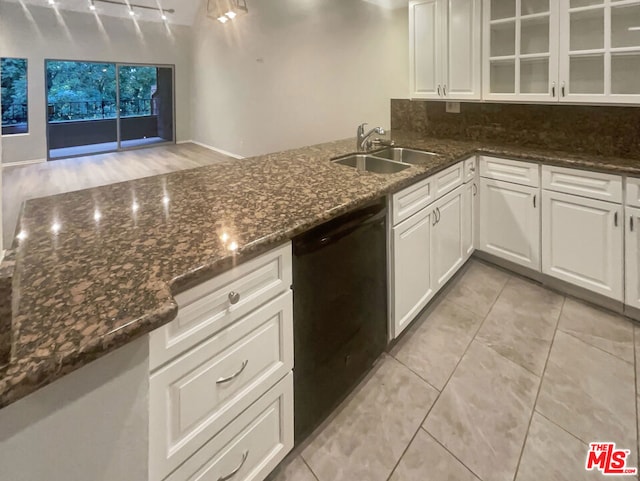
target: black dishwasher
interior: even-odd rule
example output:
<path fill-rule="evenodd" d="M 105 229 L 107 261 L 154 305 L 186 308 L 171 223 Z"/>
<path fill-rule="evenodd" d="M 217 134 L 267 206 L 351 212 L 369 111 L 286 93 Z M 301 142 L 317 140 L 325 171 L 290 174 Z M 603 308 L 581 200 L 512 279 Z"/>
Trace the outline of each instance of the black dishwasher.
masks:
<path fill-rule="evenodd" d="M 386 204 L 382 201 L 349 213 L 317 227 L 293 240 L 294 337 L 295 355 L 294 380 L 295 438 L 296 444 L 303 440 L 355 386 L 385 349 L 387 340 L 386 223 Z"/>

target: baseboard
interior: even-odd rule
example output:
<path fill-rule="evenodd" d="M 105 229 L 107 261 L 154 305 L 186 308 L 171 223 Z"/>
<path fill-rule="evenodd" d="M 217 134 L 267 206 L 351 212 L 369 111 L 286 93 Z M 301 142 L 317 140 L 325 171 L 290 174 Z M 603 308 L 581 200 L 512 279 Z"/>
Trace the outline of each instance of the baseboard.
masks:
<path fill-rule="evenodd" d="M 179 140 L 181 141 L 176 141 L 176 143 L 177 145 L 191 143 L 196 143 L 192 140 Z"/>
<path fill-rule="evenodd" d="M 230 157 L 237 159 L 244 159 L 245 157 L 226 151 L 200 142 L 199 141 L 191 140 L 190 142 L 205 148 Z"/>
<path fill-rule="evenodd" d="M 44 159 L 37 159 L 21 161 L 9 162 L 4 162 L 1 164 L 2 168 L 21 166 L 34 164 L 45 163 L 47 162 L 47 159 L 43 158 Z"/>

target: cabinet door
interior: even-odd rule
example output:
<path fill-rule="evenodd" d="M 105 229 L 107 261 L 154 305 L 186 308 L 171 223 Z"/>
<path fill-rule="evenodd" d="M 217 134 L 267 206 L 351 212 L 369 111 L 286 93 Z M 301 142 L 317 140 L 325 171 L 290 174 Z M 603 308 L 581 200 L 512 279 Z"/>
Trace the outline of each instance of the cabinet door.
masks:
<path fill-rule="evenodd" d="M 637 80 L 637 76 L 640 71 L 640 32 L 637 28 L 640 24 L 640 2 L 612 2 L 608 0 L 591 0 L 587 3 L 574 0 L 560 0 L 560 73 L 561 101 L 580 102 L 640 103 L 640 84 Z"/>
<path fill-rule="evenodd" d="M 626 255 L 625 259 L 626 277 L 626 288 L 625 303 L 630 306 L 640 309 L 640 208 L 627 208 L 626 213 Z"/>
<path fill-rule="evenodd" d="M 391 266 L 392 279 L 390 283 L 391 288 L 392 322 L 391 329 L 392 337 L 396 338 L 416 316 L 432 297 L 434 292 L 431 281 L 430 253 L 431 249 L 432 224 L 434 220 L 433 210 L 429 208 L 421 211 L 393 228 L 391 252 L 392 259 Z"/>
<path fill-rule="evenodd" d="M 484 0 L 483 24 L 484 28 L 484 75 L 483 79 L 484 99 L 496 100 L 557 101 L 559 93 L 558 85 L 558 48 L 559 28 L 558 17 L 559 11 L 557 0 Z"/>
<path fill-rule="evenodd" d="M 433 204 L 436 217 L 432 237 L 431 263 L 432 281 L 433 287 L 437 291 L 452 277 L 463 264 L 465 259 L 463 238 L 465 230 L 464 219 L 464 194 L 466 185 L 462 185 Z"/>
<path fill-rule="evenodd" d="M 540 271 L 540 229 L 539 192 L 538 188 L 481 178 L 480 183 L 480 250 L 529 268 Z"/>
<path fill-rule="evenodd" d="M 462 235 L 463 251 L 464 260 L 469 259 L 475 248 L 475 196 L 477 187 L 475 182 L 471 181 L 463 185 L 463 211 L 463 233 Z"/>
<path fill-rule="evenodd" d="M 543 246 L 542 265 L 544 273 L 562 280 L 617 300 L 623 301 L 623 222 L 621 205 L 556 192 L 544 191 L 543 200 L 542 232 Z"/>
<path fill-rule="evenodd" d="M 482 25 L 481 8 L 481 0 L 444 0 L 446 7 L 442 9 L 445 17 L 444 24 L 447 28 L 443 32 L 443 97 L 449 100 L 481 100 L 481 29 Z"/>
<path fill-rule="evenodd" d="M 421 0 L 409 2 L 410 83 L 411 97 L 416 98 L 435 99 L 442 98 L 442 82 L 441 78 L 442 72 L 442 40 L 441 27 L 443 29 L 441 8 L 443 4 L 442 0 Z"/>

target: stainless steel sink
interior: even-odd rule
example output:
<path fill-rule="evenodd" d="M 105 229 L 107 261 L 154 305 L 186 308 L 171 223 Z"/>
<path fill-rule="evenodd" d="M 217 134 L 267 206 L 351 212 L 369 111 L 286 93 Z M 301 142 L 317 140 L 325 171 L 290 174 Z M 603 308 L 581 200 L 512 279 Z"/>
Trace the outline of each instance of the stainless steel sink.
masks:
<path fill-rule="evenodd" d="M 334 160 L 335 163 L 348 166 L 353 167 L 360 171 L 366 171 L 381 174 L 390 174 L 399 172 L 410 167 L 410 164 L 400 162 L 388 159 L 375 157 L 371 155 L 361 154 L 354 154 L 349 156 Z"/>
<path fill-rule="evenodd" d="M 437 153 L 403 148 L 389 148 L 381 151 L 372 153 L 373 156 L 391 160 L 393 161 L 411 164 L 422 164 L 433 159 L 433 157 L 438 155 Z"/>

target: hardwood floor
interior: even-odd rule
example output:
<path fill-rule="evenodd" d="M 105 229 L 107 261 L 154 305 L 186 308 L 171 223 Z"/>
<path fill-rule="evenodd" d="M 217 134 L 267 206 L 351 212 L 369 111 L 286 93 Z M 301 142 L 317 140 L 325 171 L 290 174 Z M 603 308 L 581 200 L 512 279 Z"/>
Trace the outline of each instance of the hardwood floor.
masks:
<path fill-rule="evenodd" d="M 3 228 L 4 246 L 9 247 L 12 242 L 21 206 L 25 200 L 115 183 L 134 179 L 203 166 L 230 159 L 228 157 L 192 143 L 176 145 L 162 146 L 144 149 L 65 159 L 38 164 L 10 167 L 4 166 L 2 175 L 3 189 Z"/>

